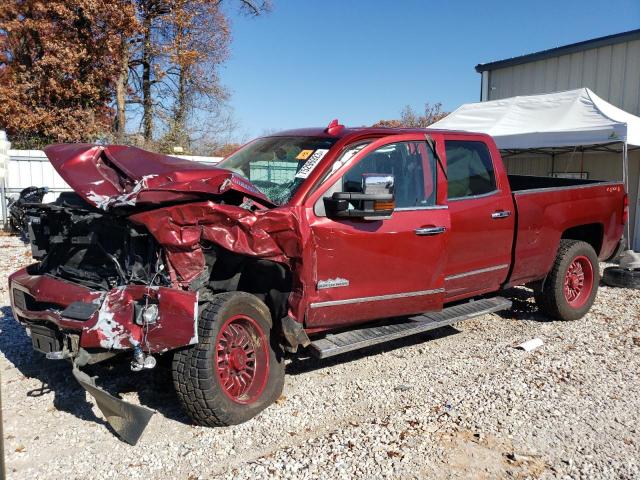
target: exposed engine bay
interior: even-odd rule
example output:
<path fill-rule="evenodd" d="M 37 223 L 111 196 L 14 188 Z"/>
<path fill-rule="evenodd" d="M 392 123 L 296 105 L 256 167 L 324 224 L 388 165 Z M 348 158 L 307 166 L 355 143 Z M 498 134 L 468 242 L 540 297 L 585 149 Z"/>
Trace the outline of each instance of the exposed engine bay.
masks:
<path fill-rule="evenodd" d="M 142 226 L 133 224 L 124 217 L 102 212 L 85 202 L 75 193 L 63 193 L 55 203 L 31 207 L 27 212 L 29 228 L 28 233 L 34 259 L 41 261 L 32 270 L 34 274 L 47 274 L 83 285 L 92 289 L 107 291 L 118 286 L 137 284 L 160 286 L 170 286 L 170 281 L 163 269 L 161 250 L 154 238 Z"/>

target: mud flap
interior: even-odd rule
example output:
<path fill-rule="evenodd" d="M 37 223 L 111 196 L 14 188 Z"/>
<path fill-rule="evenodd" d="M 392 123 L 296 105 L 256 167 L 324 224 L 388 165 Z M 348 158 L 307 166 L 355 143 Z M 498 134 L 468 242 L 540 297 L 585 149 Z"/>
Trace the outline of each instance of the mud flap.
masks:
<path fill-rule="evenodd" d="M 126 442 L 132 445 L 136 444 L 144 431 L 154 412 L 154 411 L 147 408 L 131 404 L 115 397 L 95 385 L 94 378 L 81 371 L 78 367 L 74 365 L 73 370 L 73 375 L 83 388 L 93 396 L 98 407 L 105 417 L 108 422 L 120 437 Z"/>

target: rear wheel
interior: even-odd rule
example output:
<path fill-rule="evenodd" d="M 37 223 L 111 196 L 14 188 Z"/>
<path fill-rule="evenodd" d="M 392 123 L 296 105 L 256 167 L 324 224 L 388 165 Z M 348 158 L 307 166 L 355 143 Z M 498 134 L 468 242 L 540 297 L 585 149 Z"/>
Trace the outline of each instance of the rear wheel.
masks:
<path fill-rule="evenodd" d="M 539 308 L 549 316 L 565 320 L 575 320 L 581 318 L 589 311 L 596 297 L 599 280 L 599 271 L 597 255 L 591 246 L 585 242 L 573 240 L 561 240 L 557 255 L 553 267 L 544 280 L 542 290 L 536 293 L 535 298 Z"/>
<path fill-rule="evenodd" d="M 284 359 L 281 351 L 270 335 L 272 325 L 270 312 L 266 305 L 255 296 L 244 292 L 230 292 L 217 295 L 201 315 L 198 327 L 199 343 L 175 354 L 172 368 L 175 388 L 183 407 L 196 424 L 207 426 L 223 426 L 237 424 L 247 421 L 275 401 L 281 394 L 284 383 Z"/>

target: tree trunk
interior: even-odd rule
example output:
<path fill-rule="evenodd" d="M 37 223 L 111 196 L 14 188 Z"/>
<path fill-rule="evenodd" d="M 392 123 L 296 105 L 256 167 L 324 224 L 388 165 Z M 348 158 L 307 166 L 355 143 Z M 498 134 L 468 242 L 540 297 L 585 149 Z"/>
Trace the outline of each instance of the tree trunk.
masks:
<path fill-rule="evenodd" d="M 117 109 L 116 126 L 117 142 L 122 143 L 124 139 L 126 124 L 126 97 L 129 73 L 129 52 L 126 38 L 122 36 L 121 43 L 121 70 L 116 83 L 116 99 Z"/>
<path fill-rule="evenodd" d="M 144 19 L 143 24 L 144 38 L 143 42 L 142 63 L 143 72 L 142 75 L 143 114 L 143 136 L 146 141 L 151 141 L 153 137 L 153 103 L 151 93 L 151 70 L 152 66 L 151 37 L 151 19 L 149 14 Z"/>
<path fill-rule="evenodd" d="M 174 117 L 175 129 L 179 136 L 178 138 L 182 137 L 186 129 L 185 127 L 188 97 L 186 85 L 187 81 L 187 73 L 185 67 L 180 69 L 178 84 L 178 92 Z"/>

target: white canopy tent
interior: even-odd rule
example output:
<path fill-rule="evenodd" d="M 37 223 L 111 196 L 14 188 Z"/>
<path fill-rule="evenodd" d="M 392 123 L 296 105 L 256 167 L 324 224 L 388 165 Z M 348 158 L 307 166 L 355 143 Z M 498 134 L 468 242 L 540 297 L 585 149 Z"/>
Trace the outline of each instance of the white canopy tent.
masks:
<path fill-rule="evenodd" d="M 640 118 L 620 109 L 600 98 L 588 88 L 546 94 L 514 97 L 478 103 L 464 104 L 446 117 L 432 125 L 431 128 L 486 133 L 493 137 L 500 150 L 530 150 L 560 147 L 593 146 L 616 143 L 622 144 L 623 166 L 623 179 L 629 192 L 628 145 L 640 146 Z M 636 250 L 640 250 L 640 236 L 636 232 L 635 240 L 630 242 Z M 640 223 L 640 212 L 636 211 L 636 223 Z M 636 226 L 635 231 L 640 233 L 640 227 Z"/>

